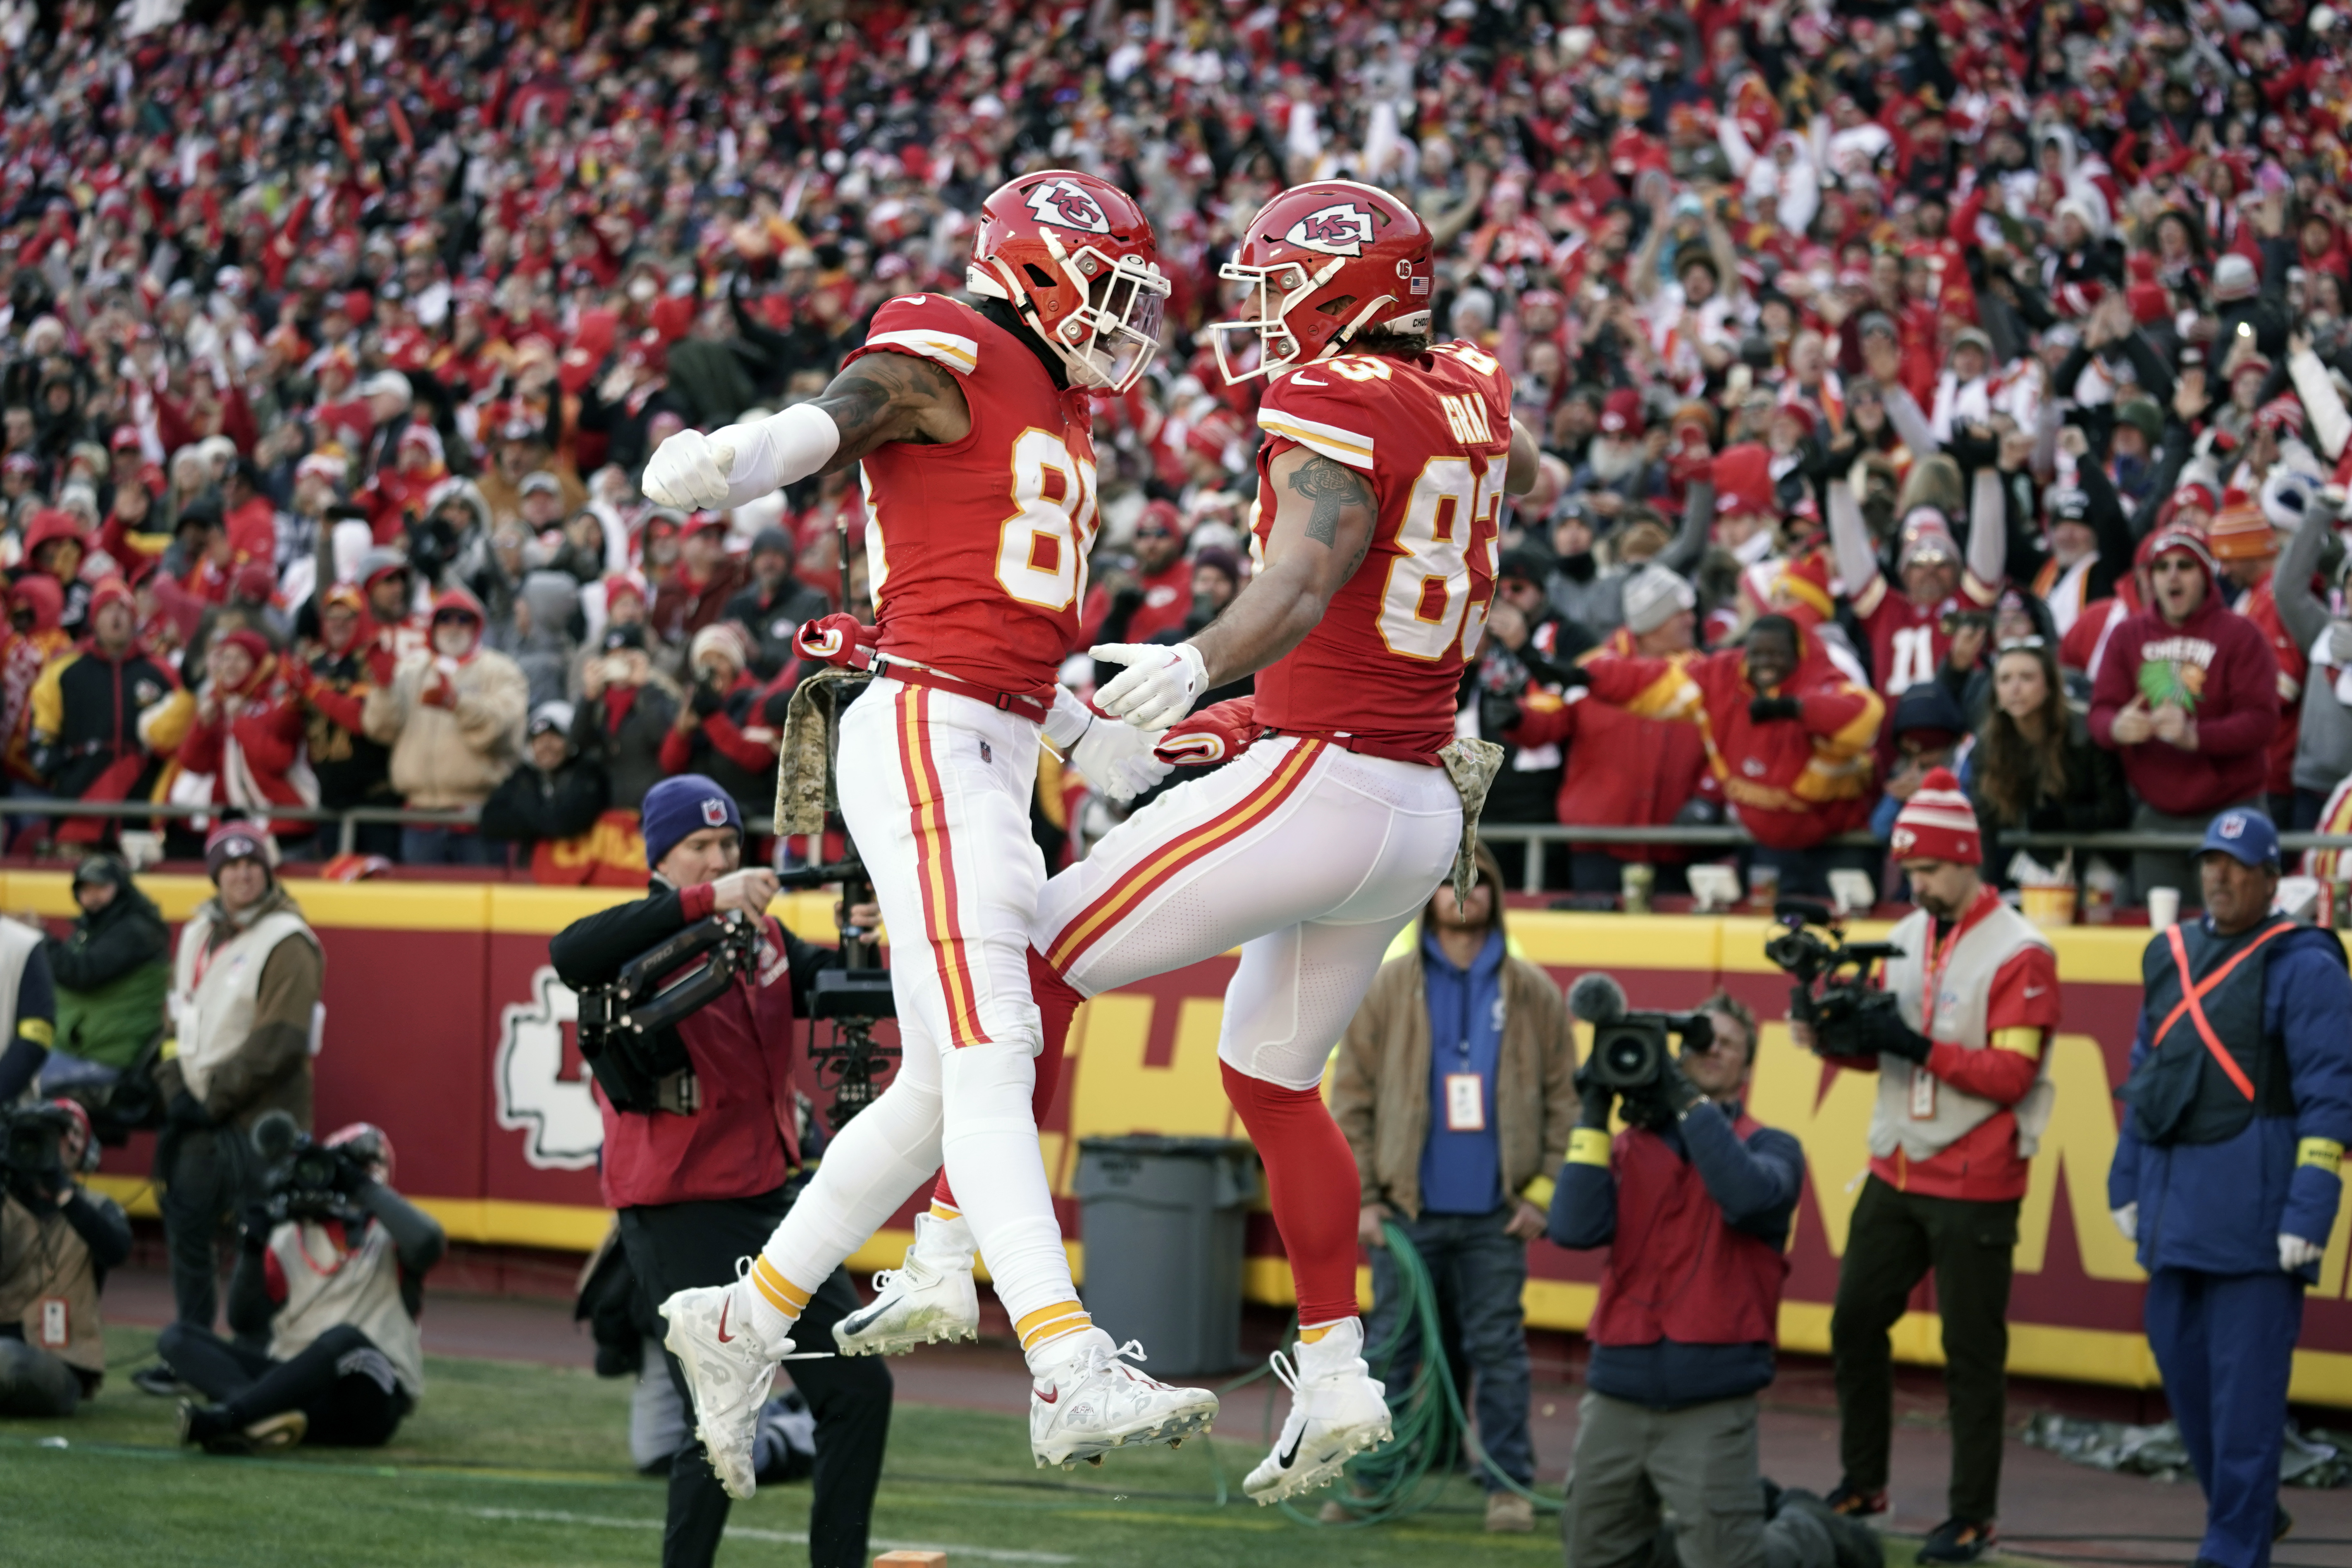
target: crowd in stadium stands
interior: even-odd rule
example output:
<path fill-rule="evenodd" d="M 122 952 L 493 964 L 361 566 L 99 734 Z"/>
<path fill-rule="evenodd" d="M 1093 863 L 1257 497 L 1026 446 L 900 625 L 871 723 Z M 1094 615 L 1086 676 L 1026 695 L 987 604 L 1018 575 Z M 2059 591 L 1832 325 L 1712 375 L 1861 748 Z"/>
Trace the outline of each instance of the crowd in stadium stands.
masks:
<path fill-rule="evenodd" d="M 192 803 L 269 820 L 289 854 L 335 851 L 294 806 L 458 808 L 478 817 L 366 829 L 361 847 L 415 864 L 516 864 L 554 881 L 630 876 L 634 807 L 666 773 L 709 773 L 761 817 L 801 619 L 838 606 L 842 542 L 864 606 L 862 507 L 847 475 L 817 479 L 731 512 L 682 516 L 646 505 L 635 478 L 663 437 L 813 395 L 886 297 L 958 288 L 978 199 L 1015 170 L 1068 164 L 1130 188 L 1153 217 L 1174 286 L 1164 351 L 1145 382 L 1097 409 L 1101 522 L 1086 620 L 1101 640 L 1172 639 L 1213 616 L 1247 575 L 1256 382 L 1226 386 L 1198 329 L 1227 311 L 1215 270 L 1256 205 L 1291 180 L 1352 176 L 1406 195 L 1441 237 L 1438 322 L 1501 359 L 1546 453 L 1537 490 L 1512 505 L 1463 725 L 1512 747 L 1489 822 L 1740 823 L 1785 888 L 1883 863 L 1855 846 L 1937 764 L 1954 765 L 1990 826 L 2059 832 L 2199 826 L 2225 805 L 2263 803 L 2284 827 L 2352 824 L 2352 639 L 2328 485 L 2352 459 L 2347 18 L 2298 0 L 2083 7 L 1451 0 L 1451 4 L 754 6 L 311 6 L 187 22 L 165 4 L 0 8 L 8 112 L 0 142 L 0 555 L 11 580 L 0 707 L 11 793 Z M 1643 859 L 1669 883 L 1709 851 L 1607 844 L 1552 854 L 1552 883 L 1608 893 Z M 1994 876 L 2196 887 L 2163 857 L 2097 869 L 2046 850 Z M 1038 829 L 1065 855 L 1111 809 L 1064 774 L 1040 780 Z M 23 819 L 18 838 L 68 852 L 114 835 L 110 818 Z"/>

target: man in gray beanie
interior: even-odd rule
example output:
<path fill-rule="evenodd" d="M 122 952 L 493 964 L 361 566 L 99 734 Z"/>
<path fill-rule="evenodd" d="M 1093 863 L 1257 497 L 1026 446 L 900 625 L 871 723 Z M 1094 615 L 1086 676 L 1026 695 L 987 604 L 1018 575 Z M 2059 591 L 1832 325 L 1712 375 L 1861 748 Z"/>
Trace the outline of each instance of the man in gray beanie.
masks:
<path fill-rule="evenodd" d="M 1659 564 L 1645 564 L 1626 580 L 1622 592 L 1625 638 L 1633 656 L 1654 658 L 1691 650 L 1696 645 L 1697 594 L 1685 577 Z"/>

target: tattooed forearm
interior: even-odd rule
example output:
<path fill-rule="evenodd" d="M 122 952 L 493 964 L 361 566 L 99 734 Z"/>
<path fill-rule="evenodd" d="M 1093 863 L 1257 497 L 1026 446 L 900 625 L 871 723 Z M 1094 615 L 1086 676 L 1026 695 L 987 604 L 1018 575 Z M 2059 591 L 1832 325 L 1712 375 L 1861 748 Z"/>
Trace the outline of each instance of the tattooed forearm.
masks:
<path fill-rule="evenodd" d="M 818 406 L 831 416 L 841 433 L 841 445 L 825 471 L 845 468 L 880 445 L 895 440 L 942 438 L 942 433 L 926 427 L 940 412 L 950 411 L 959 418 L 967 417 L 961 387 L 949 371 L 929 361 L 896 352 L 880 352 L 861 358 L 836 375 L 818 399 Z"/>
<path fill-rule="evenodd" d="M 1291 473 L 1287 483 L 1294 492 L 1313 501 L 1314 509 L 1306 528 L 1307 537 L 1328 547 L 1336 543 L 1341 513 L 1350 505 L 1374 511 L 1371 489 L 1360 475 L 1337 461 L 1318 455 L 1312 458 Z"/>

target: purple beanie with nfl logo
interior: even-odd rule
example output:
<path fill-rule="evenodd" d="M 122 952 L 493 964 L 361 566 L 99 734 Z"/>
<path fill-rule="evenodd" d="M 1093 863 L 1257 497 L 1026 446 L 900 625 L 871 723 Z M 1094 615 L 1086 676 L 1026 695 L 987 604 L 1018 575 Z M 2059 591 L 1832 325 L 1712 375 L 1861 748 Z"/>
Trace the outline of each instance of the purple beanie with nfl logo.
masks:
<path fill-rule="evenodd" d="M 708 776 L 688 773 L 664 779 L 646 793 L 641 809 L 641 828 L 648 868 L 656 868 L 679 842 L 695 832 L 710 827 L 733 827 L 740 838 L 743 824 L 737 805 L 730 793 Z"/>

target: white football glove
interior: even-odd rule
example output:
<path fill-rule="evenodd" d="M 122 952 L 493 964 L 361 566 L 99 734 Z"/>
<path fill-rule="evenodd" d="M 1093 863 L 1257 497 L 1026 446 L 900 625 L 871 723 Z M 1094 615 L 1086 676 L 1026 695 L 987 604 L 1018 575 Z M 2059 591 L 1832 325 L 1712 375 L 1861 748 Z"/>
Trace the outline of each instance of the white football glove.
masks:
<path fill-rule="evenodd" d="M 2277 1237 L 2280 1263 L 2283 1271 L 2294 1272 L 2308 1265 L 2318 1262 L 2324 1255 L 2324 1247 L 2298 1237 L 2281 1232 Z"/>
<path fill-rule="evenodd" d="M 643 495 L 658 505 L 688 512 L 720 508 L 727 504 L 736 453 L 731 445 L 715 442 L 701 432 L 688 428 L 666 438 L 647 464 L 639 485 Z"/>
<path fill-rule="evenodd" d="M 1106 718 L 1095 721 L 1068 751 L 1068 763 L 1103 795 L 1115 801 L 1127 801 L 1160 782 L 1173 771 L 1171 765 L 1157 759 L 1153 753 L 1165 731 L 1143 731 L 1132 725 Z"/>
<path fill-rule="evenodd" d="M 1188 641 L 1171 646 L 1152 644 L 1109 644 L 1094 646 L 1089 652 L 1098 661 L 1122 665 L 1128 668 L 1095 694 L 1095 706 L 1143 730 L 1163 731 L 1185 716 L 1207 685 L 1204 661 L 1198 648 Z"/>
<path fill-rule="evenodd" d="M 2111 1211 L 2111 1219 L 2125 1240 L 2136 1243 L 2137 1234 L 2137 1205 L 2136 1201 Z"/>

